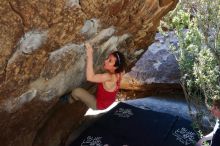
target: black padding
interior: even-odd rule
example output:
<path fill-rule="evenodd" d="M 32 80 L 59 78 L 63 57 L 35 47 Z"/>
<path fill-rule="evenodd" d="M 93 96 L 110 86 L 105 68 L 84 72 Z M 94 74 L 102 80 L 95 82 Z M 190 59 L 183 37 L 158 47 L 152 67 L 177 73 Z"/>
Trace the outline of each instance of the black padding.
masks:
<path fill-rule="evenodd" d="M 189 121 L 169 114 L 157 112 L 150 110 L 145 110 L 129 105 L 125 103 L 120 103 L 111 110 L 105 114 L 92 125 L 81 134 L 70 146 L 102 146 L 106 144 L 110 146 L 120 146 L 124 145 L 133 146 L 181 146 L 187 143 L 187 146 L 193 146 L 198 139 L 198 138 L 191 126 L 191 122 Z M 186 129 L 185 132 L 195 133 L 189 138 L 194 140 L 192 143 L 184 142 L 183 141 L 187 141 L 187 133 L 184 133 L 184 127 Z M 178 139 L 178 138 L 182 137 L 182 141 Z M 180 132 L 179 135 L 176 133 Z M 186 135 L 180 135 L 184 134 Z"/>

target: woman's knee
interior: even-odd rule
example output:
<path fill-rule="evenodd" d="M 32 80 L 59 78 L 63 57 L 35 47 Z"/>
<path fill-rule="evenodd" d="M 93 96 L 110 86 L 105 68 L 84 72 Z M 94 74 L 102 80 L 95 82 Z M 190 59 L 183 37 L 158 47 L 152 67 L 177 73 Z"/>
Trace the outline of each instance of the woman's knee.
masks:
<path fill-rule="evenodd" d="M 86 90 L 82 88 L 75 88 L 72 92 L 72 97 L 76 99 L 77 100 L 81 100 L 83 102 L 89 107 L 95 110 L 96 108 L 96 101 L 95 96 L 91 94 Z"/>
<path fill-rule="evenodd" d="M 77 96 L 77 97 L 83 93 L 84 91 L 84 89 L 80 88 L 76 88 L 72 91 L 71 95 L 73 96 Z"/>
<path fill-rule="evenodd" d="M 87 94 L 87 91 L 85 89 L 81 88 L 75 88 L 72 92 L 71 96 L 72 94 L 73 98 L 74 96 L 79 97 L 85 95 L 83 94 Z"/>

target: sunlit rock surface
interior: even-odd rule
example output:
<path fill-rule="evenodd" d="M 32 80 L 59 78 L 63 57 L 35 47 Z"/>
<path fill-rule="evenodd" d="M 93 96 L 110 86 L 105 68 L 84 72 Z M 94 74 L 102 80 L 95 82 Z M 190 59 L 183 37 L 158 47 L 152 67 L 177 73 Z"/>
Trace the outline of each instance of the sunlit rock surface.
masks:
<path fill-rule="evenodd" d="M 0 88 L 0 144 L 6 146 L 28 146 L 32 145 L 43 146 L 55 146 L 62 145 L 70 131 L 72 131 L 83 118 L 86 108 L 83 104 L 75 103 L 68 105 L 57 103 L 60 96 L 79 86 L 85 85 L 85 67 L 86 59 L 84 43 L 88 41 L 94 46 L 95 62 L 96 71 L 100 71 L 105 56 L 110 52 L 117 49 L 123 52 L 128 59 L 128 65 L 135 63 L 146 47 L 152 43 L 154 39 L 160 19 L 176 6 L 177 0 L 143 0 L 139 1 L 123 0 L 56 0 L 50 1 L 46 0 L 42 1 L 32 0 L 1 0 L 0 5 Z"/>
<path fill-rule="evenodd" d="M 174 45 L 174 46 L 178 45 L 178 41 L 176 36 L 172 30 L 171 32 L 167 32 L 166 34 L 157 33 L 155 37 L 155 42 L 148 47 L 148 49 L 141 57 L 136 63 L 134 67 L 132 67 L 131 71 L 126 74 L 125 75 L 122 82 L 122 88 L 124 89 L 141 90 L 146 92 L 146 94 L 148 93 L 163 92 L 165 93 L 181 91 L 181 88 L 179 84 L 180 78 L 180 74 L 179 67 L 174 54 L 173 53 L 170 47 Z"/>

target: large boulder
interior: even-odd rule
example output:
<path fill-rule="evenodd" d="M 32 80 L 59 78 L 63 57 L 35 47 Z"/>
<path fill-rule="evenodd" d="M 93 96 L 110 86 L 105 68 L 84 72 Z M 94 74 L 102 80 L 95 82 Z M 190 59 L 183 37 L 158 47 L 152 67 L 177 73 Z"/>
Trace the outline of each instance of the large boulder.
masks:
<path fill-rule="evenodd" d="M 156 34 L 154 43 L 149 46 L 147 50 L 136 63 L 134 67 L 132 67 L 130 72 L 126 73 L 123 77 L 121 87 L 122 89 L 129 90 L 138 91 L 138 94 L 147 96 L 155 94 L 179 94 L 183 93 L 180 84 L 180 72 L 179 68 L 178 63 L 172 50 L 171 51 L 171 46 L 175 46 L 178 45 L 178 39 L 173 30 L 164 34 L 159 33 Z"/>
<path fill-rule="evenodd" d="M 134 64 L 144 51 L 144 48 L 153 42 L 155 34 L 161 18 L 176 6 L 178 0 L 106 0 L 102 1 L 98 0 L 55 0 L 51 1 L 23 0 L 1 0 L 0 9 L 0 68 L 0 144 L 6 146 L 28 146 L 32 145 L 49 146 L 57 146 L 64 142 L 67 136 L 79 123 L 83 118 L 86 108 L 83 104 L 75 103 L 71 106 L 58 103 L 59 97 L 77 87 L 85 84 L 85 67 L 86 59 L 84 43 L 88 40 L 94 47 L 95 61 L 95 69 L 99 72 L 103 61 L 107 54 L 113 50 L 117 49 L 123 52 L 128 60 L 128 65 Z M 48 136 L 51 140 L 45 140 Z"/>

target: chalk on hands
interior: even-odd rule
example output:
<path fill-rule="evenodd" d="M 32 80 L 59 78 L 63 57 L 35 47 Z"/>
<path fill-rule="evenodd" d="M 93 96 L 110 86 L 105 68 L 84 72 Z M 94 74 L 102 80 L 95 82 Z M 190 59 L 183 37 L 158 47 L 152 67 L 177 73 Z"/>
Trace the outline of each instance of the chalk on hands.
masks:
<path fill-rule="evenodd" d="M 92 49 L 92 47 L 90 43 L 86 42 L 85 45 L 86 48 L 88 49 Z"/>

